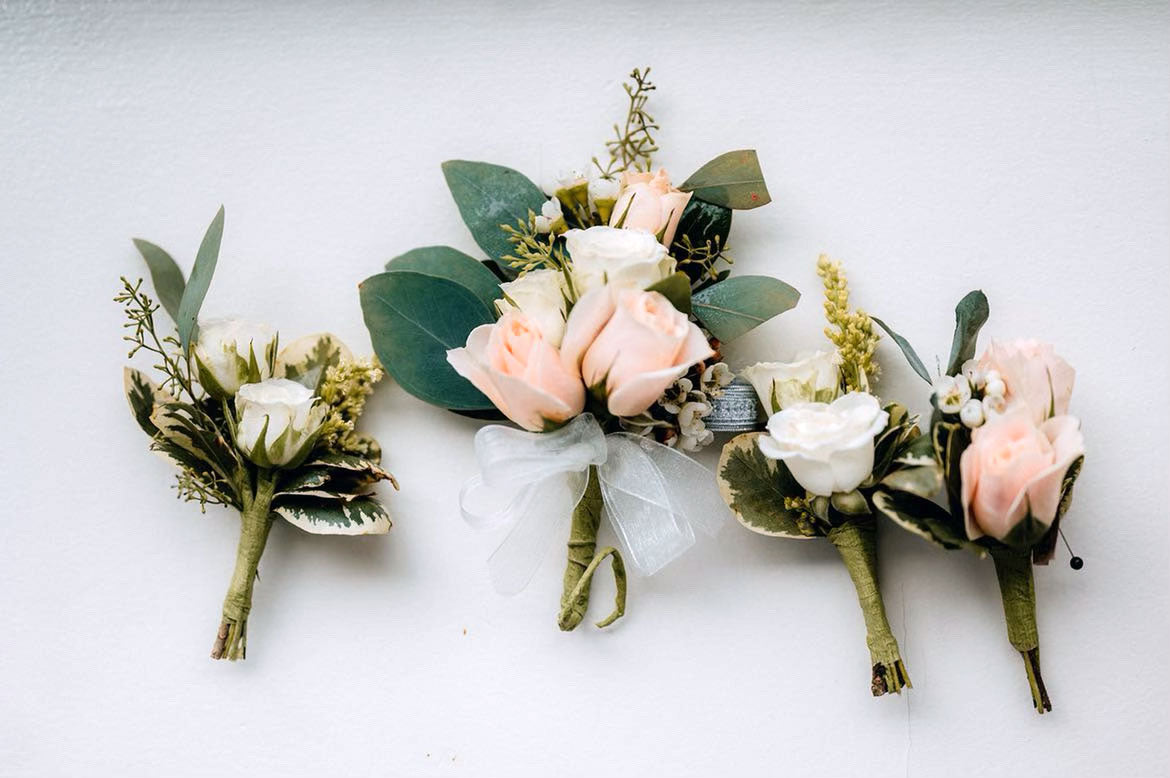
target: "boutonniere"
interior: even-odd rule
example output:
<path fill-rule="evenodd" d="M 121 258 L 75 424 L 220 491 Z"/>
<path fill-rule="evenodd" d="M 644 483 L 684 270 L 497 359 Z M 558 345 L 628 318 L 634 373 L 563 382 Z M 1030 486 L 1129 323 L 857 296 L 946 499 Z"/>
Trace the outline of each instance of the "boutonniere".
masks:
<path fill-rule="evenodd" d="M 908 341 L 892 333 L 913 368 L 932 388 L 931 442 L 942 471 L 949 512 L 938 507 L 934 511 L 908 510 L 895 502 L 887 514 L 906 529 L 949 551 L 964 548 L 993 559 L 1010 642 L 1023 658 L 1034 707 L 1040 713 L 1052 710 L 1041 672 L 1033 571 L 1033 565 L 1046 565 L 1054 555 L 1062 517 L 1068 510 L 1085 451 L 1079 420 L 1068 413 L 1076 371 L 1047 344 L 1033 339 L 994 341 L 976 358 L 977 336 L 989 317 L 989 304 L 982 291 L 972 291 L 958 303 L 951 351 L 945 374 L 933 379 Z M 1073 555 L 1070 566 L 1079 570 L 1082 560 Z"/>
<path fill-rule="evenodd" d="M 755 151 L 733 151 L 714 158 L 676 187 L 667 171 L 652 164 L 657 126 L 645 108 L 654 85 L 637 69 L 627 85 L 628 110 L 604 161 L 594 158 L 591 172 L 568 172 L 547 193 L 518 171 L 482 162 L 447 161 L 442 170 L 462 218 L 488 259 L 481 261 L 446 246 L 415 249 L 388 262 L 387 270 L 361 284 L 361 303 L 376 353 L 401 387 L 427 402 L 478 418 L 511 420 L 519 429 L 494 424 L 479 431 L 474 442 L 481 472 L 464 487 L 460 500 L 465 518 L 476 526 L 510 526 L 506 540 L 490 557 L 491 578 L 500 591 L 517 592 L 527 584 L 556 533 L 568 533 L 568 557 L 558 623 L 562 630 L 574 630 L 586 613 L 592 576 L 604 559 L 611 558 L 618 591 L 615 611 L 599 625 L 609 625 L 625 611 L 626 576 L 622 550 L 595 547 L 604 506 L 632 566 L 650 575 L 694 544 L 696 531 L 712 533 L 726 513 L 709 473 L 684 454 L 712 442 L 705 420 L 732 377 L 720 356 L 721 345 L 795 305 L 799 294 L 783 282 L 764 276 L 731 276 L 727 243 L 733 211 L 755 208 L 770 201 Z"/>
<path fill-rule="evenodd" d="M 245 658 L 248 619 L 258 567 L 272 525 L 278 517 L 308 533 L 350 535 L 386 533 L 391 521 L 372 489 L 379 480 L 395 481 L 382 467 L 379 443 L 354 429 L 367 399 L 383 372 L 373 359 L 357 359 L 341 341 L 329 334 L 308 335 L 280 348 L 277 332 L 268 326 L 235 319 L 203 319 L 199 314 L 219 256 L 224 217 L 222 207 L 205 234 L 188 279 L 168 253 L 148 241 L 134 241 L 150 269 L 158 303 L 143 290 L 141 281 L 122 280 L 122 292 L 114 299 L 124 307 L 131 357 L 148 354 L 160 381 L 133 367 L 125 368 L 125 389 L 135 420 L 151 439 L 151 448 L 179 468 L 176 487 L 180 499 L 197 502 L 203 511 L 209 504 L 230 507 L 240 512 L 241 530 L 235 566 L 210 656 L 232 660 Z M 176 323 L 174 334 L 158 318 L 161 308 Z"/>
<path fill-rule="evenodd" d="M 860 310 L 850 310 L 846 279 L 838 263 L 821 256 L 817 269 L 824 283 L 827 334 L 835 349 L 802 355 L 790 363 L 758 363 L 741 371 L 756 391 L 768 418 L 765 432 L 750 432 L 734 438 L 724 446 L 719 466 L 719 484 L 724 498 L 744 527 L 763 535 L 799 539 L 826 538 L 836 547 L 854 583 L 864 619 L 871 658 L 871 692 L 876 696 L 910 687 L 910 679 L 887 618 L 879 586 L 876 519 L 885 504 L 895 501 L 927 502 L 940 486 L 940 472 L 932 454 L 930 439 L 919 431 L 917 418 L 896 402 L 883 405 L 870 389 L 879 368 L 873 356 L 878 338 L 873 319 Z"/>

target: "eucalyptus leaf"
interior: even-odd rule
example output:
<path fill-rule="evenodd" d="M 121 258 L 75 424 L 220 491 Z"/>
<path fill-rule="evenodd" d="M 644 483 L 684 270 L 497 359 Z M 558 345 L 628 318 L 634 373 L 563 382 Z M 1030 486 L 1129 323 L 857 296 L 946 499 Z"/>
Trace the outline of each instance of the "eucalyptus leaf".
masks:
<path fill-rule="evenodd" d="M 784 282 L 765 276 L 733 276 L 695 293 L 692 298 L 693 313 L 715 337 L 723 342 L 728 342 L 742 335 L 771 318 L 794 307 L 799 300 L 799 292 Z"/>
<path fill-rule="evenodd" d="M 989 306 L 987 298 L 981 290 L 974 290 L 963 297 L 957 305 L 955 311 L 956 323 L 951 352 L 946 374 L 952 376 L 958 374 L 964 362 L 974 357 L 979 331 L 989 318 Z"/>
<path fill-rule="evenodd" d="M 374 498 L 367 496 L 346 500 L 340 500 L 307 496 L 283 496 L 273 503 L 272 512 L 299 528 L 312 534 L 331 535 L 385 534 L 391 527 L 391 521 L 383 506 Z"/>
<path fill-rule="evenodd" d="M 929 384 L 933 384 L 929 372 L 911 345 L 906 339 L 894 331 L 881 319 L 871 316 L 870 318 L 890 336 L 900 348 L 913 370 L 925 381 Z"/>
<path fill-rule="evenodd" d="M 684 272 L 677 272 L 647 287 L 646 291 L 658 292 L 667 298 L 675 309 L 683 313 L 690 314 L 692 309 L 691 280 Z"/>
<path fill-rule="evenodd" d="M 511 253 L 513 247 L 500 225 L 516 226 L 517 220 L 527 220 L 529 211 L 539 213 L 547 198 L 541 190 L 524 175 L 513 169 L 488 163 L 462 160 L 448 160 L 441 165 L 446 181 L 463 219 L 479 247 L 511 278 L 516 274 L 501 258 Z"/>
<path fill-rule="evenodd" d="M 676 256 L 686 256 L 687 252 L 685 237 L 691 247 L 698 248 L 709 244 L 713 247 L 717 246 L 721 250 L 726 248 L 732 220 L 732 213 L 731 209 L 692 197 L 683 211 L 674 237 L 671 253 Z M 688 274 L 692 281 L 697 283 L 703 280 L 707 269 L 697 261 L 681 265 L 680 269 Z"/>
<path fill-rule="evenodd" d="M 427 402 L 445 408 L 463 410 L 483 410 L 493 407 L 491 401 L 452 368 L 445 356 L 449 349 L 463 347 L 472 328 L 495 321 L 494 314 L 485 302 L 463 286 L 447 279 L 409 271 L 394 271 L 372 276 L 360 285 L 361 306 L 374 349 L 384 368 L 406 391 Z"/>
<path fill-rule="evenodd" d="M 447 279 L 465 287 L 491 307 L 502 295 L 497 276 L 481 262 L 453 248 L 446 246 L 429 246 L 414 249 L 390 260 L 385 266 L 388 271 L 411 271 Z"/>
<path fill-rule="evenodd" d="M 759 451 L 757 440 L 762 433 L 754 432 L 736 436 L 724 446 L 719 463 L 717 480 L 721 494 L 740 522 L 749 529 L 760 534 L 802 539 L 816 536 L 818 532 L 808 522 L 801 522 L 799 513 L 785 508 L 784 497 L 805 497 L 805 491 L 795 480 L 783 463 L 767 458 Z"/>
<path fill-rule="evenodd" d="M 178 320 L 180 304 L 186 287 L 186 282 L 182 272 L 173 258 L 162 248 L 148 241 L 135 238 L 133 242 L 147 264 L 155 291 L 161 305 L 174 321 Z"/>
<path fill-rule="evenodd" d="M 756 150 L 738 150 L 725 153 L 706 163 L 680 185 L 679 189 L 692 192 L 694 196 L 704 201 L 728 208 L 745 210 L 762 206 L 771 201 L 759 164 Z"/>
<path fill-rule="evenodd" d="M 176 321 L 181 343 L 185 352 L 189 350 L 192 340 L 196 335 L 198 315 L 207 292 L 218 260 L 224 225 L 224 209 L 222 205 L 208 228 L 200 245 L 193 268 L 180 302 Z"/>

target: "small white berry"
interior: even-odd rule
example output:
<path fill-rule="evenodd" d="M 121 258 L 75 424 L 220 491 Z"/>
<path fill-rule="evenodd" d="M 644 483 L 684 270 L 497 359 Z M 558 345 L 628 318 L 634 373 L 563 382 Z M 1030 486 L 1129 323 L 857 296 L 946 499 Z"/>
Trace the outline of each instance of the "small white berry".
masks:
<path fill-rule="evenodd" d="M 985 420 L 985 414 L 983 404 L 980 400 L 974 399 L 969 399 L 962 407 L 959 414 L 962 424 L 973 429 L 982 425 Z"/>

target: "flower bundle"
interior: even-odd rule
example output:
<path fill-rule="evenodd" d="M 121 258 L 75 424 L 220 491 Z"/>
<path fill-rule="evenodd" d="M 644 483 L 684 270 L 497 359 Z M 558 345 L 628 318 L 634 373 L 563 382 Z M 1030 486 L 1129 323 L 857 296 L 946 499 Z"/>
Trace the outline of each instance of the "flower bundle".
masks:
<path fill-rule="evenodd" d="M 876 697 L 912 685 L 896 641 L 888 623 L 878 582 L 876 518 L 883 504 L 895 500 L 926 503 L 940 485 L 940 472 L 932 453 L 930 439 L 918 430 L 917 418 L 896 402 L 883 405 L 871 391 L 871 381 L 879 372 L 873 353 L 878 339 L 873 319 L 860 310 L 850 310 L 846 279 L 838 263 L 821 256 L 817 269 L 824 282 L 827 335 L 836 349 L 800 356 L 792 363 L 758 363 L 741 371 L 753 386 L 768 417 L 766 432 L 749 432 L 736 437 L 724 446 L 717 476 L 723 497 L 744 527 L 764 535 L 801 539 L 825 537 L 836 547 L 854 583 L 867 630 L 867 643 L 871 656 L 871 691 Z"/>
<path fill-rule="evenodd" d="M 593 572 L 609 556 L 618 587 L 616 609 L 599 626 L 610 624 L 624 613 L 626 584 L 623 556 L 616 548 L 595 549 L 603 505 L 635 566 L 649 575 L 693 544 L 696 530 L 713 531 L 725 511 L 707 472 L 679 451 L 698 449 L 714 438 L 703 422 L 732 375 L 720 356 L 720 345 L 793 306 L 799 296 L 790 286 L 767 276 L 730 276 L 726 248 L 733 210 L 755 208 L 770 201 L 755 151 L 733 151 L 709 161 L 676 188 L 665 170 L 651 166 L 656 126 L 645 105 L 653 86 L 643 71 L 633 71 L 626 121 L 607 145 L 608 161 L 593 158 L 593 173 L 568 172 L 547 193 L 516 170 L 481 162 L 447 161 L 442 171 L 464 221 L 488 259 L 481 261 L 446 246 L 420 248 L 391 260 L 384 271 L 361 284 L 361 302 L 376 354 L 401 386 L 426 402 L 479 418 L 512 420 L 521 430 L 493 424 L 478 431 L 475 445 L 481 473 L 464 487 L 460 502 L 466 519 L 476 525 L 511 525 L 510 533 L 488 562 L 494 584 L 503 592 L 516 592 L 526 586 L 563 519 L 569 523 L 568 558 L 558 624 L 572 631 L 585 616 Z"/>
<path fill-rule="evenodd" d="M 1000 589 L 1009 640 L 1023 659 L 1034 706 L 1039 714 L 1052 709 L 1041 673 L 1033 572 L 1032 565 L 1046 565 L 1054 555 L 1061 519 L 1071 504 L 1072 488 L 1080 472 L 1085 450 L 1079 421 L 1068 412 L 1076 372 L 1049 344 L 1030 339 L 995 341 L 976 359 L 977 336 L 989 317 L 989 304 L 982 291 L 972 291 L 958 303 L 951 355 L 944 375 L 932 379 L 908 341 L 891 332 L 915 371 L 932 386 L 931 442 L 942 471 L 949 511 L 930 505 L 933 510 L 909 509 L 905 501 L 891 500 L 884 513 L 906 529 L 947 550 L 966 549 L 993 560 Z M 1072 557 L 1073 569 L 1081 567 L 1080 557 Z"/>
<path fill-rule="evenodd" d="M 125 367 L 126 392 L 134 418 L 151 439 L 151 448 L 179 467 L 177 488 L 180 499 L 235 508 L 241 514 L 241 532 L 234 569 L 211 654 L 214 659 L 244 659 L 246 650 L 247 624 L 259 562 L 274 520 L 278 517 L 309 533 L 350 535 L 386 533 L 391 521 L 372 490 L 379 480 L 395 481 L 380 465 L 380 444 L 354 429 L 367 399 L 383 372 L 374 360 L 358 360 L 340 340 L 330 334 L 307 335 L 279 349 L 277 332 L 266 325 L 231 319 L 199 319 L 199 313 L 217 262 L 225 218 L 222 207 L 203 238 L 189 280 L 166 251 L 144 240 L 134 241 L 150 269 L 159 303 L 142 291 L 142 281 L 123 280 L 123 290 L 114 300 L 125 307 L 131 358 L 141 351 L 150 354 L 162 379 L 158 384 L 137 368 Z M 161 335 L 155 317 L 161 306 L 176 322 L 177 335 Z"/>

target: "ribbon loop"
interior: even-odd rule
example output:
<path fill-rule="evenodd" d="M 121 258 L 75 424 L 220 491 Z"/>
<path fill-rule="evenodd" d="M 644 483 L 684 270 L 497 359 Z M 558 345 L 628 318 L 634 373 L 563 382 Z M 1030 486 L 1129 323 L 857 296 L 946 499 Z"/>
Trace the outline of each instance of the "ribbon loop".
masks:
<path fill-rule="evenodd" d="M 546 433 L 534 433 L 498 425 L 481 428 L 475 436 L 475 452 L 481 472 L 467 481 L 460 493 L 460 507 L 465 520 L 475 528 L 512 527 L 488 560 L 494 588 L 503 593 L 518 593 L 528 584 L 557 535 L 564 534 L 573 510 L 586 491 L 588 467 L 597 465 L 605 509 L 635 568 L 647 575 L 655 573 L 695 543 L 695 528 L 713 535 L 730 513 L 719 494 L 712 473 L 685 455 L 650 439 L 627 433 L 605 434 L 592 414 L 582 414 L 560 429 Z"/>

